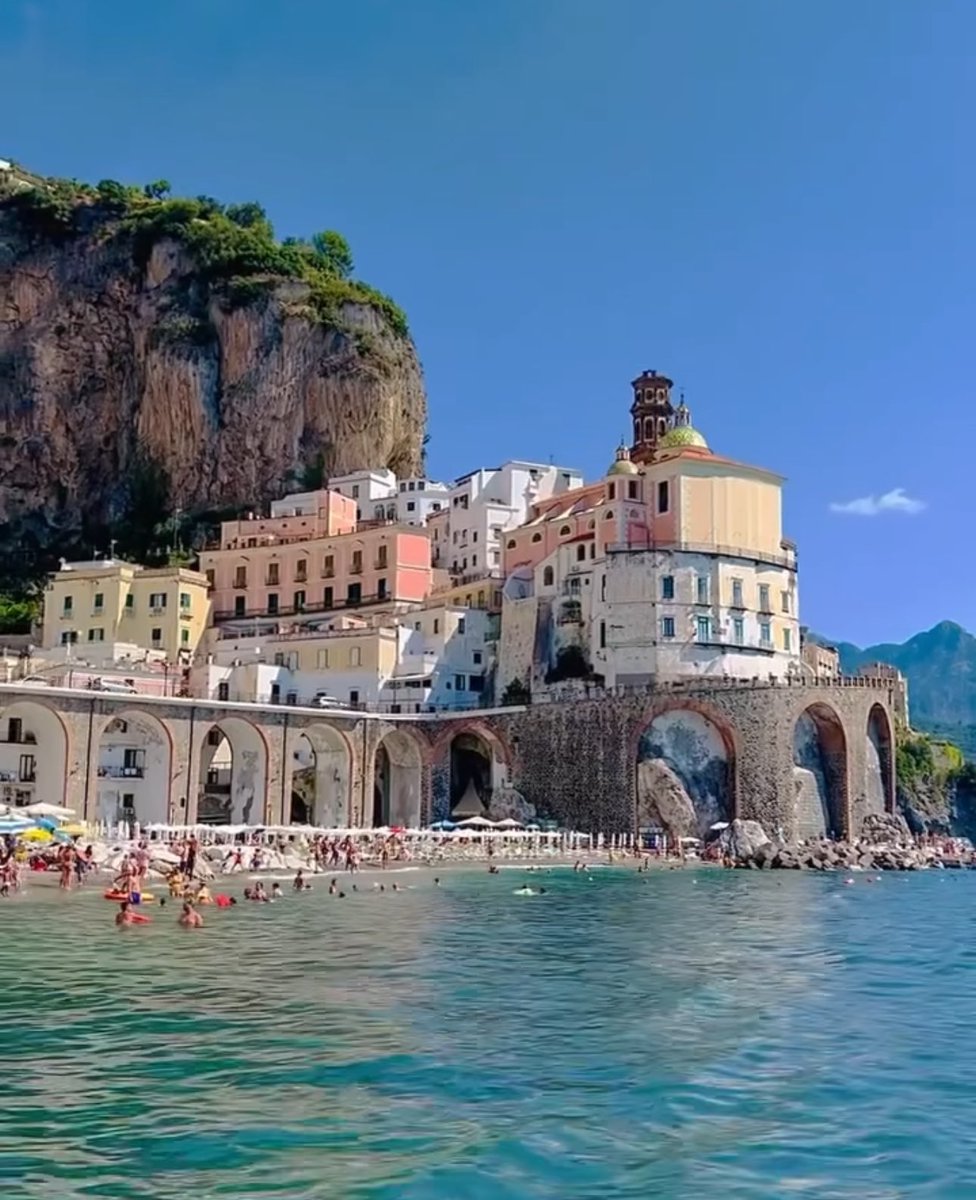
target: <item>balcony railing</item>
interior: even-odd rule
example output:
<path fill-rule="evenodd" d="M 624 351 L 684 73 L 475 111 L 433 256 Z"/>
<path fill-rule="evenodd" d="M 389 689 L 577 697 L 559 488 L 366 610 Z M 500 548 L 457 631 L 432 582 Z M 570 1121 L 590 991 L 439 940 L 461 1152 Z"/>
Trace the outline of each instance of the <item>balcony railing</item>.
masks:
<path fill-rule="evenodd" d="M 141 766 L 101 766 L 97 769 L 99 778 L 126 779 L 132 778 L 137 779 L 144 779 L 145 772 L 145 768 Z"/>
<path fill-rule="evenodd" d="M 331 604 L 308 602 L 298 608 L 280 605 L 275 611 L 264 608 L 249 608 L 242 611 L 232 610 L 221 610 L 214 613 L 214 620 L 218 622 L 230 620 L 244 620 L 269 617 L 296 616 L 356 608 L 393 601 L 394 597 L 390 594 L 382 595 L 377 593 L 362 596 L 358 599 L 336 598 Z"/>

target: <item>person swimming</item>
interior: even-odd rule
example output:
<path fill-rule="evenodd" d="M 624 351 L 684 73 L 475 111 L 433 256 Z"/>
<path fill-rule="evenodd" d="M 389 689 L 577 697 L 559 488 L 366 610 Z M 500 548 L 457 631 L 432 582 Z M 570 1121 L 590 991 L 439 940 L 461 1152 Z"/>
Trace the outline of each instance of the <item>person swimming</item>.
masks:
<path fill-rule="evenodd" d="M 278 899 L 283 897 L 283 893 L 280 884 L 277 880 L 272 883 L 271 898 L 273 900 Z"/>
<path fill-rule="evenodd" d="M 181 914 L 177 921 L 179 925 L 186 928 L 194 928 L 201 927 L 203 923 L 202 917 L 195 910 L 189 901 L 184 901 Z"/>
<path fill-rule="evenodd" d="M 114 922 L 117 927 L 123 927 L 150 923 L 150 918 L 142 915 L 138 915 L 131 910 L 129 901 L 122 901 Z"/>
<path fill-rule="evenodd" d="M 514 890 L 513 894 L 521 896 L 534 896 L 540 893 L 527 886 L 522 887 Z"/>

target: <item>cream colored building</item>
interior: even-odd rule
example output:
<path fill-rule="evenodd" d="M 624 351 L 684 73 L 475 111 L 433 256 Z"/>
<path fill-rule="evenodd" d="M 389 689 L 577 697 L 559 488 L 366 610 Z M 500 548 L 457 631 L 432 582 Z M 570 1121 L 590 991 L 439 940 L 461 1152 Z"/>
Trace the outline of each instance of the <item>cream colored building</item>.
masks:
<path fill-rule="evenodd" d="M 162 655 L 171 662 L 189 662 L 195 654 L 208 623 L 210 606 L 206 575 L 181 567 L 148 568 L 112 559 L 66 563 L 50 579 L 44 592 L 42 651 L 69 650 L 90 661 L 115 661 L 122 646 L 131 658 L 131 649 L 153 656 Z"/>

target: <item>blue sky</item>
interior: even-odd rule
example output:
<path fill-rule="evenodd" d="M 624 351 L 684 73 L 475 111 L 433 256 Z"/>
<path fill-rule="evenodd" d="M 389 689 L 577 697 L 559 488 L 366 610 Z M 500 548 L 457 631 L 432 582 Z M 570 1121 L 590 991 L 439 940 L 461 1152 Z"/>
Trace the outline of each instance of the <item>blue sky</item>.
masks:
<path fill-rule="evenodd" d="M 430 472 L 444 478 L 511 456 L 550 459 L 601 474 L 627 424 L 628 380 L 648 366 L 673 375 L 715 450 L 786 474 L 786 532 L 800 543 L 802 619 L 818 630 L 853 641 L 898 640 L 945 617 L 976 628 L 970 343 L 976 326 L 976 167 L 971 130 L 976 81 L 967 58 L 976 32 L 972 0 L 901 0 L 856 4 L 834 0 L 410 0 L 171 0 L 159 5 L 107 0 L 6 0 L 0 7 L 0 77 L 5 82 L 0 154 L 47 173 L 140 182 L 164 176 L 181 192 L 263 202 L 282 236 L 334 226 L 351 240 L 360 276 L 390 292 L 406 308 L 425 368 L 430 402 Z"/>

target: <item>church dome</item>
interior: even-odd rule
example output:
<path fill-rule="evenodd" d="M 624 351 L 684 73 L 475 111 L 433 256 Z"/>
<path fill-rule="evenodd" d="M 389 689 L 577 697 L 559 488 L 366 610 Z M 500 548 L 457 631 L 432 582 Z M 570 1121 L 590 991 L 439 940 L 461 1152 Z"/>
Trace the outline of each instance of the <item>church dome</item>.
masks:
<path fill-rule="evenodd" d="M 636 464 L 631 461 L 629 450 L 622 441 L 616 452 L 615 461 L 608 469 L 607 476 L 626 475 L 635 475 L 639 474 L 639 469 Z"/>
<path fill-rule="evenodd" d="M 658 442 L 658 449 L 664 449 L 690 447 L 695 447 L 707 450 L 708 446 L 705 438 L 700 432 L 690 425 L 677 425 L 666 432 Z"/>

